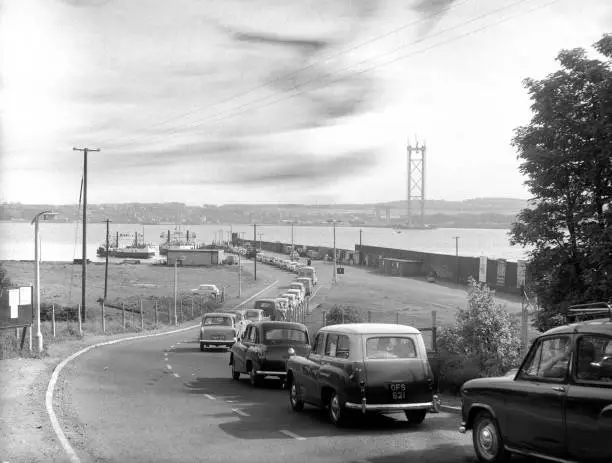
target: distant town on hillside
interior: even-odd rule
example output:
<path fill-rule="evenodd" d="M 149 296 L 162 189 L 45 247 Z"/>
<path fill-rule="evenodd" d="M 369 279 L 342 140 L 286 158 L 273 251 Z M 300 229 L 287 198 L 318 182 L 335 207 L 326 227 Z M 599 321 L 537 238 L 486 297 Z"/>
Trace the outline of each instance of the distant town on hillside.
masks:
<path fill-rule="evenodd" d="M 89 204 L 87 208 L 88 222 L 100 222 L 109 219 L 115 223 L 167 224 L 280 224 L 293 222 L 303 225 L 321 225 L 332 219 L 340 221 L 345 225 L 380 227 L 395 227 L 407 224 L 407 202 L 403 200 L 385 203 L 365 204 L 337 204 L 315 205 L 285 204 L 236 204 L 195 206 L 177 202 L 167 203 L 141 203 Z M 508 228 L 515 219 L 518 212 L 527 206 L 527 200 L 507 198 L 477 198 L 461 201 L 425 200 L 424 221 L 427 226 L 442 228 Z M 67 205 L 0 203 L 0 221 L 30 221 L 35 214 L 46 209 L 59 212 L 54 221 L 71 222 L 81 220 L 82 212 L 77 204 Z M 420 203 L 413 200 L 412 213 L 415 220 L 420 220 Z"/>

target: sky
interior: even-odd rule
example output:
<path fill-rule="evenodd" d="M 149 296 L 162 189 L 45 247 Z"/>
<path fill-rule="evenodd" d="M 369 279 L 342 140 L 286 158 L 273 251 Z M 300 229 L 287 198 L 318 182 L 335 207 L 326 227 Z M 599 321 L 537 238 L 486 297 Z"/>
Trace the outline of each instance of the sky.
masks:
<path fill-rule="evenodd" d="M 582 47 L 587 49 L 605 33 L 612 32 L 612 3 L 608 0 L 379 0 L 218 0 L 0 0 L 0 202 L 71 204 L 78 203 L 84 155 L 73 147 L 100 148 L 88 155 L 88 203 L 180 201 L 191 205 L 245 203 L 373 203 L 407 198 L 407 144 L 426 143 L 425 194 L 428 199 L 462 200 L 478 197 L 529 198 L 511 140 L 515 128 L 530 122 L 530 101 L 521 81 L 527 77 L 542 78 L 559 68 L 555 58 L 560 49 Z"/>

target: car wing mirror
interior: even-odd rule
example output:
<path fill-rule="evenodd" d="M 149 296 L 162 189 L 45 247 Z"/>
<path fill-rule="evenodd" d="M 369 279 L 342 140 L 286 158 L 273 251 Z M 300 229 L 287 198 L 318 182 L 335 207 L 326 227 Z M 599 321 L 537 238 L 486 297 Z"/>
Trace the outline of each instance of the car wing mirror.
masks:
<path fill-rule="evenodd" d="M 589 364 L 593 367 L 598 368 L 612 368 L 612 356 L 605 356 L 598 362 L 592 362 Z"/>

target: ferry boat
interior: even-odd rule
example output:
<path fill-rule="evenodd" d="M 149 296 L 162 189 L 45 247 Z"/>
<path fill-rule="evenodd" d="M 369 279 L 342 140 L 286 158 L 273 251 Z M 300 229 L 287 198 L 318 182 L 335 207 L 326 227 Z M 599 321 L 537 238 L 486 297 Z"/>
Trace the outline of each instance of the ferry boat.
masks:
<path fill-rule="evenodd" d="M 154 257 L 156 254 L 156 246 L 144 242 L 144 236 L 140 233 L 136 232 L 132 234 L 128 232 L 116 232 L 114 241 L 109 243 L 108 256 L 113 257 L 140 259 L 148 259 Z M 97 248 L 97 255 L 100 257 L 106 257 L 106 244 L 104 243 Z"/>
<path fill-rule="evenodd" d="M 176 250 L 180 251 L 198 249 L 198 244 L 195 240 L 196 234 L 187 230 L 183 231 L 179 225 L 178 229 L 176 226 L 173 231 L 169 230 L 165 233 L 160 234 L 160 238 L 165 238 L 166 240 L 159 245 L 159 251 L 160 255 L 167 255 L 169 250 Z"/>

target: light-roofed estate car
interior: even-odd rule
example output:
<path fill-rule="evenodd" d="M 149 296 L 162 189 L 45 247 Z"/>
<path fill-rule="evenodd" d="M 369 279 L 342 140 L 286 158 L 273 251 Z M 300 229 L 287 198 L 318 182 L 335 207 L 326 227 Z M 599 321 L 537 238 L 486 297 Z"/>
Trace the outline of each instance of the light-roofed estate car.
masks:
<path fill-rule="evenodd" d="M 291 406 L 294 411 L 301 411 L 306 403 L 328 409 L 330 420 L 339 427 L 348 422 L 352 413 L 376 413 L 403 412 L 410 422 L 418 424 L 423 421 L 428 410 L 433 407 L 433 373 L 429 364 L 425 345 L 419 329 L 403 325 L 366 323 L 335 325 L 323 327 L 316 336 L 312 350 L 306 355 L 291 355 L 287 363 L 287 384 Z"/>
<path fill-rule="evenodd" d="M 292 289 L 296 289 L 300 291 L 301 296 L 300 296 L 302 300 L 304 299 L 306 295 L 306 291 L 304 286 L 302 283 L 295 281 L 294 281 L 289 284 L 289 288 Z"/>
<path fill-rule="evenodd" d="M 216 298 L 215 299 L 219 298 L 221 293 L 217 286 L 212 284 L 202 284 L 197 288 L 191 290 L 192 294 L 197 295 Z"/>
<path fill-rule="evenodd" d="M 229 348 L 235 343 L 238 329 L 236 325 L 236 316 L 230 313 L 217 312 L 205 314 L 202 318 L 199 338 L 200 348 L 203 352 L 206 348 L 213 347 L 222 347 Z"/>

